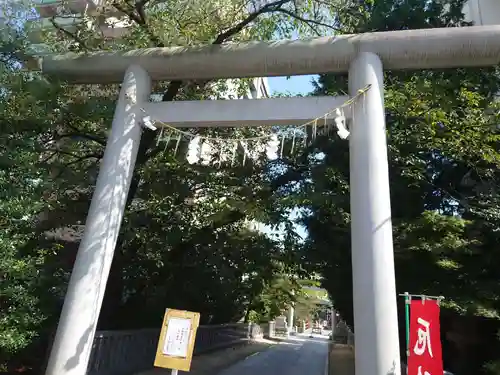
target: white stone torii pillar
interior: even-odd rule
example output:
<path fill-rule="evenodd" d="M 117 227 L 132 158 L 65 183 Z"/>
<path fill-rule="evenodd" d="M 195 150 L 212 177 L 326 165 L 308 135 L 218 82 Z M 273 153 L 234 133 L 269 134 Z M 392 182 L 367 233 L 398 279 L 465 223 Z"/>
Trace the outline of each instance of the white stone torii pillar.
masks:
<path fill-rule="evenodd" d="M 288 315 L 288 331 L 289 333 L 293 332 L 294 326 L 294 308 L 293 304 L 289 306 Z"/>
<path fill-rule="evenodd" d="M 46 375 L 85 375 L 95 331 L 127 196 L 140 138 L 139 107 L 146 105 L 150 82 L 146 70 L 153 80 L 226 78 L 342 72 L 349 71 L 350 91 L 352 95 L 367 84 L 371 85 L 361 102 L 354 105 L 350 139 L 351 217 L 356 369 L 357 375 L 400 375 L 400 363 L 388 171 L 383 98 L 383 66 L 387 69 L 425 69 L 470 66 L 487 66 L 500 64 L 500 26 L 490 26 L 372 33 L 280 43 L 253 43 L 244 45 L 198 48 L 186 52 L 184 48 L 164 48 L 77 56 L 73 54 L 44 57 L 40 64 L 44 73 L 58 76 L 76 83 L 119 83 L 125 77 L 88 217 L 67 293 Z M 236 112 L 220 114 L 226 126 L 243 125 Z M 177 103 L 163 103 L 166 118 L 156 118 L 169 123 L 168 110 L 180 107 Z M 184 126 L 213 126 L 213 122 L 190 122 L 186 118 Z M 258 120 L 253 125 L 262 125 L 265 121 L 263 113 L 253 112 Z M 270 101 L 249 101 L 254 109 Z M 231 103 L 227 101 L 219 106 L 230 110 Z M 284 106 L 275 110 L 286 112 L 292 108 Z M 206 114 L 216 122 L 213 114 Z"/>
<path fill-rule="evenodd" d="M 84 232 L 73 268 L 55 337 L 46 370 L 46 375 L 85 375 L 91 353 L 93 341 L 122 219 L 134 168 L 142 131 L 139 121 L 143 118 L 142 105 L 149 100 L 151 83 L 147 72 L 139 66 L 131 66 L 126 72 L 122 85 L 111 128 L 85 225 Z"/>
<path fill-rule="evenodd" d="M 333 305 L 330 309 L 330 318 L 331 330 L 332 340 L 334 340 L 335 331 L 336 321 L 336 313 L 334 308 Z"/>
<path fill-rule="evenodd" d="M 353 105 L 353 124 L 350 130 L 349 148 L 350 158 L 350 188 L 352 265 L 353 269 L 353 305 L 356 340 L 355 350 L 356 360 L 356 373 L 364 375 L 375 374 L 399 374 L 401 370 L 399 352 L 399 341 L 392 230 L 389 181 L 384 102 L 383 66 L 379 56 L 369 52 L 360 52 L 351 64 L 349 72 L 349 90 L 352 95 L 369 83 L 371 88 L 357 105 Z"/>

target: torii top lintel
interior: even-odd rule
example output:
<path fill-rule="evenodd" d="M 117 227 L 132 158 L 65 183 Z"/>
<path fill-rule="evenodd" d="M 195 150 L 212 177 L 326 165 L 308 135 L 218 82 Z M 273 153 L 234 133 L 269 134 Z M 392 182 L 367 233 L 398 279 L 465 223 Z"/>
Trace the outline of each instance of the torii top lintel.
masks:
<path fill-rule="evenodd" d="M 140 65 L 147 70 L 153 80 L 196 79 L 212 79 L 297 75 L 335 72 L 340 73 L 347 72 L 350 62 L 359 51 L 372 52 L 380 56 L 385 69 L 397 70 L 408 69 L 423 69 L 492 66 L 500 63 L 500 26 L 460 27 L 379 32 L 302 40 L 269 42 L 255 42 L 217 46 L 154 48 L 133 50 L 124 52 L 99 52 L 86 55 L 71 54 L 46 56 L 41 59 L 41 68 L 44 74 L 65 79 L 73 83 L 121 83 L 127 67 L 134 64 Z"/>

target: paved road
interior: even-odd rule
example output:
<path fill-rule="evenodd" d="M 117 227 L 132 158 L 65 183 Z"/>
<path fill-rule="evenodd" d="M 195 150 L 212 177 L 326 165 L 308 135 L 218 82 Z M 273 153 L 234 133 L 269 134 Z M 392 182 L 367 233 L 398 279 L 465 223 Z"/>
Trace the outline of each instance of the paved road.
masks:
<path fill-rule="evenodd" d="M 219 375 L 325 375 L 326 371 L 326 363 L 328 348 L 327 336 L 315 335 L 312 339 L 307 335 L 299 335 L 279 344 L 275 345 L 269 349 L 251 356 L 240 362 L 220 372 Z"/>

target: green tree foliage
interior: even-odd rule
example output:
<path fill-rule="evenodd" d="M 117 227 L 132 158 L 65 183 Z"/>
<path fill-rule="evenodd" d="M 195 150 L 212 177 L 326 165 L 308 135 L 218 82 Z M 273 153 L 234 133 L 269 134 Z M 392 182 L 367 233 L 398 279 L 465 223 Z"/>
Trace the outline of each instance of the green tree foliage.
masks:
<path fill-rule="evenodd" d="M 486 69 L 463 69 L 405 72 L 386 72 L 385 98 L 389 159 L 397 286 L 399 294 L 406 291 L 417 294 L 442 295 L 446 296 L 446 306 L 459 312 L 497 317 L 500 312 L 498 278 L 494 265 L 499 259 L 498 243 L 500 223 L 498 193 L 499 180 L 498 167 L 500 159 L 498 125 L 500 121 L 495 96 L 500 90 L 498 69 Z M 304 246 L 308 261 L 315 267 L 322 267 L 325 279 L 324 284 L 343 316 L 352 321 L 349 193 L 348 144 L 341 140 L 323 137 L 309 150 L 313 154 L 324 153 L 303 176 L 298 200 L 306 212 L 303 221 L 310 234 Z M 451 1 L 449 7 L 444 7 L 442 1 L 402 1 L 382 0 L 353 5 L 338 15 L 344 33 L 467 25 L 462 22 L 461 1 Z M 321 75 L 317 83 L 316 94 L 334 95 L 346 90 L 346 76 Z"/>
<path fill-rule="evenodd" d="M 176 154 L 158 139 L 158 133 L 145 131 L 142 137 L 122 228 L 111 270 L 99 324 L 100 329 L 158 326 L 165 307 L 183 308 L 202 312 L 202 323 L 220 323 L 242 318 L 251 310 L 268 319 L 288 301 L 289 293 L 277 285 L 280 275 L 293 273 L 297 270 L 296 242 L 291 235 L 282 241 L 272 240 L 248 227 L 250 223 L 258 221 L 274 225 L 286 220 L 288 211 L 277 209 L 278 190 L 287 180 L 272 182 L 274 164 L 259 160 L 252 163 L 214 166 L 189 165 L 185 160 L 186 142 L 182 141 Z M 118 93 L 118 85 L 69 85 L 63 82 L 48 81 L 38 73 L 21 69 L 33 48 L 27 37 L 35 32 L 38 26 L 30 9 L 19 9 L 4 4 L 0 45 L 1 62 L 0 123 L 0 281 L 0 362 L 12 364 L 14 355 L 22 357 L 22 348 L 47 341 L 56 323 L 84 224 Z M 163 2 L 118 0 L 109 5 L 122 12 L 130 27 L 124 38 L 110 41 L 86 26 L 93 20 L 89 15 L 75 28 L 62 26 L 56 17 L 50 20 L 55 29 L 44 31 L 40 37 L 52 52 L 90 52 L 98 50 L 123 50 L 142 47 L 214 45 L 238 41 L 287 37 L 298 31 L 300 35 L 323 34 L 332 30 L 330 7 L 321 2 L 309 2 L 299 5 L 289 0 L 260 3 L 241 0 Z M 191 82 L 156 82 L 153 91 L 165 101 L 221 97 L 228 91 L 227 81 Z M 199 132 L 225 136 L 262 134 L 263 129 L 242 130 L 237 129 L 205 130 Z M 240 91 L 248 90 L 248 80 L 238 82 Z M 271 306 L 270 299 L 279 297 L 280 301 Z M 43 354 L 43 344 L 35 352 Z"/>
<path fill-rule="evenodd" d="M 27 345 L 35 334 L 39 323 L 44 318 L 38 306 L 39 300 L 36 295 L 37 286 L 39 282 L 37 268 L 40 261 L 40 256 L 22 256 L 18 253 L 18 249 L 29 238 L 30 232 L 29 217 L 34 214 L 39 206 L 40 190 L 35 179 L 27 177 L 37 175 L 30 164 L 37 155 L 30 154 L 20 151 L 15 156 L 18 163 L 22 161 L 26 163 L 13 165 L 7 160 L 0 165 L 0 233 L 0 282 L 1 286 L 0 295 L 0 366 L 5 356 L 15 352 Z M 0 150 L 5 150 L 14 140 L 2 138 L 0 145 Z"/>
<path fill-rule="evenodd" d="M 259 294 L 257 294 L 249 307 L 248 314 L 248 318 L 250 321 L 261 322 L 266 322 L 271 320 L 280 315 L 285 314 L 291 304 L 297 302 L 303 294 L 300 285 L 295 279 L 283 274 L 277 274 L 274 279 L 270 280 Z"/>

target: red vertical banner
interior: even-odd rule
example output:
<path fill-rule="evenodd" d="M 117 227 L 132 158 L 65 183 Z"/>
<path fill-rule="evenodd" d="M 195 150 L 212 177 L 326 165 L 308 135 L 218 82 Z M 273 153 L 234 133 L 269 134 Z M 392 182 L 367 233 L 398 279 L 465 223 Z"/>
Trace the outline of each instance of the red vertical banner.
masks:
<path fill-rule="evenodd" d="M 408 369 L 408 375 L 443 375 L 442 351 L 440 333 L 440 309 L 437 300 L 412 300 L 410 307 L 410 335 L 409 346 Z"/>

